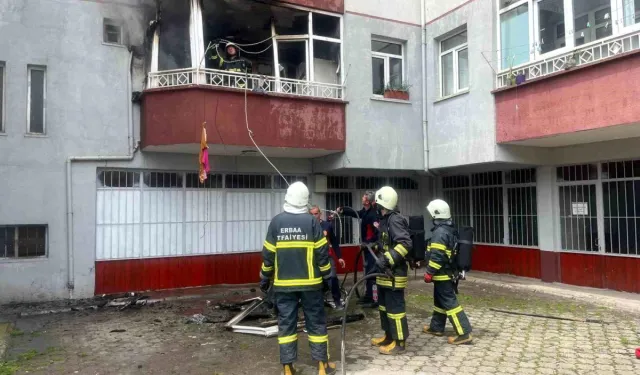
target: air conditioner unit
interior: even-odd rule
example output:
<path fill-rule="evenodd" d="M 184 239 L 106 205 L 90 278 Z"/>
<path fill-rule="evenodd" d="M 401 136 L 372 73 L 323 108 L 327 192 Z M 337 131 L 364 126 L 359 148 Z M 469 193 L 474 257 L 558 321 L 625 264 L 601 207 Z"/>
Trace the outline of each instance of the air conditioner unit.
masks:
<path fill-rule="evenodd" d="M 315 175 L 314 178 L 314 185 L 313 192 L 316 193 L 326 193 L 327 191 L 327 176 L 325 175 Z"/>

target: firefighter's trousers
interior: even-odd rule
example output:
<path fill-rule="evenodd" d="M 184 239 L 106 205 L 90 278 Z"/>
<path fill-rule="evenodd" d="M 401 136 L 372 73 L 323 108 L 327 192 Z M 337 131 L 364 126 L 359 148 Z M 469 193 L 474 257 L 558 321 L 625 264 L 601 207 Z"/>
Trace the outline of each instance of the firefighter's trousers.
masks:
<path fill-rule="evenodd" d="M 395 340 L 406 340 L 409 335 L 408 325 L 406 315 L 404 288 L 393 290 L 390 288 L 377 285 L 378 291 L 378 300 L 381 326 L 387 335 Z"/>
<path fill-rule="evenodd" d="M 472 329 L 471 325 L 465 313 L 459 304 L 456 296 L 453 283 L 450 279 L 446 281 L 434 281 L 434 302 L 435 306 L 430 325 L 430 330 L 437 332 L 444 332 L 447 318 L 448 317 L 455 330 L 457 335 L 463 335 L 471 333 Z"/>
<path fill-rule="evenodd" d="M 278 340 L 280 351 L 280 360 L 282 364 L 287 364 L 295 362 L 297 358 L 297 337 L 298 307 L 300 301 L 304 313 L 305 325 L 307 330 L 312 359 L 316 361 L 328 362 L 328 338 L 323 294 L 322 290 L 313 291 L 295 292 L 276 292 L 275 296 L 278 313 Z"/>

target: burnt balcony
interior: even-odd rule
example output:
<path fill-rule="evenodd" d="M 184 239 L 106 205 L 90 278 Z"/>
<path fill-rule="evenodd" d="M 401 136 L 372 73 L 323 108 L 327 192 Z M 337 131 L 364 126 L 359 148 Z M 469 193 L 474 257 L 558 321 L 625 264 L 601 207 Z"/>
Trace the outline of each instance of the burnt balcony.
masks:
<path fill-rule="evenodd" d="M 214 154 L 239 155 L 255 149 L 247 128 L 247 120 L 254 139 L 268 156 L 291 157 L 316 157 L 345 151 L 345 103 L 342 99 L 344 88 L 340 85 L 283 78 L 254 74 L 244 74 L 218 70 L 192 68 L 149 73 L 148 84 L 143 96 L 142 145 L 145 151 L 189 153 L 198 153 L 202 124 L 206 123 L 210 151 Z"/>

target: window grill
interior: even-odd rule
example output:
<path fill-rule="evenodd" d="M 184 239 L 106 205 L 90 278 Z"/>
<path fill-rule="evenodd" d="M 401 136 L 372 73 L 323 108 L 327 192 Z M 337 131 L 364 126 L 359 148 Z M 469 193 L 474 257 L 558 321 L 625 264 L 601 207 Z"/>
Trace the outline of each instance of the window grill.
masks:
<path fill-rule="evenodd" d="M 327 188 L 330 189 L 349 189 L 349 177 L 347 176 L 328 176 L 327 179 Z"/>
<path fill-rule="evenodd" d="M 471 175 L 447 176 L 442 179 L 444 199 L 449 203 L 451 209 L 454 222 L 458 227 L 465 226 L 474 226 L 475 241 L 481 243 L 506 244 L 521 246 L 538 246 L 536 183 L 536 174 L 533 168 L 504 171 L 476 173 Z"/>
<path fill-rule="evenodd" d="M 219 189 L 223 188 L 223 176 L 220 174 L 208 174 L 207 178 L 204 183 L 200 183 L 199 177 L 199 173 L 186 173 L 186 188 L 209 189 Z"/>
<path fill-rule="evenodd" d="M 397 190 L 418 190 L 418 183 L 414 180 L 410 178 L 404 177 L 390 177 L 388 184 L 392 187 Z"/>
<path fill-rule="evenodd" d="M 388 184 L 387 183 L 387 179 L 384 177 L 355 177 L 355 188 L 358 190 L 371 190 L 375 191 Z"/>
<path fill-rule="evenodd" d="M 238 174 L 227 174 L 225 177 L 225 188 L 230 189 L 267 189 L 271 188 L 271 175 L 260 175 Z"/>
<path fill-rule="evenodd" d="M 140 185 L 140 173 L 131 171 L 119 170 L 107 170 L 103 171 L 98 171 L 98 188 L 138 188 Z"/>
<path fill-rule="evenodd" d="M 183 173 L 163 172 L 145 172 L 143 176 L 144 183 L 146 187 L 153 188 L 182 188 L 183 184 Z"/>
<path fill-rule="evenodd" d="M 344 216 L 341 221 L 337 220 L 333 222 L 334 227 L 336 230 L 336 235 L 339 239 L 341 244 L 352 244 L 357 242 L 355 235 L 354 230 L 359 224 L 356 219 L 351 220 Z M 353 207 L 353 197 L 351 192 L 330 192 L 325 195 L 326 207 L 345 207 L 343 206 Z"/>
<path fill-rule="evenodd" d="M 308 186 L 307 177 L 305 176 L 288 175 L 284 175 L 286 182 L 284 181 L 282 177 L 278 175 L 279 176 L 274 176 L 274 189 L 287 189 L 289 184 L 291 184 L 295 182 L 302 182 L 306 185 Z"/>

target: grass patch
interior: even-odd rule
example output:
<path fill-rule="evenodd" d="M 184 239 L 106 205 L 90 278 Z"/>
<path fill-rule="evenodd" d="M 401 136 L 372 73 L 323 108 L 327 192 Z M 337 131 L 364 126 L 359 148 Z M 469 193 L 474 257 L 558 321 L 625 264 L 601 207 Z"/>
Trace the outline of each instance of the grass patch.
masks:
<path fill-rule="evenodd" d="M 12 329 L 10 332 L 10 336 L 13 337 L 20 337 L 24 335 L 24 332 L 18 329 Z"/>
<path fill-rule="evenodd" d="M 32 360 L 34 358 L 40 354 L 38 351 L 32 349 L 32 350 L 26 352 L 21 354 L 18 356 L 19 360 L 24 362 Z"/>
<path fill-rule="evenodd" d="M 14 375 L 20 368 L 15 361 L 0 361 L 0 375 Z"/>

